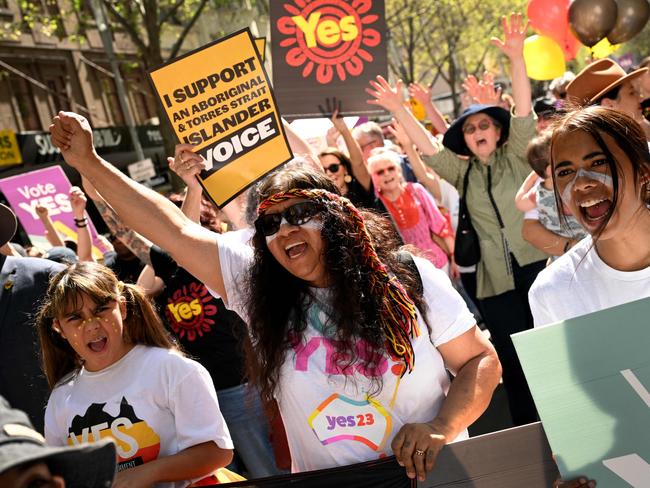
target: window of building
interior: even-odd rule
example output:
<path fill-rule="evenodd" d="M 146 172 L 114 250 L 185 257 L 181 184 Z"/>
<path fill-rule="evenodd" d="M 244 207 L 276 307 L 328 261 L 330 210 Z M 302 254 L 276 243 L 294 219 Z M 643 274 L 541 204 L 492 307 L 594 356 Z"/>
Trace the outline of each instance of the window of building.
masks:
<path fill-rule="evenodd" d="M 15 103 L 18 108 L 22 124 L 16 124 L 24 130 L 40 130 L 42 129 L 37 109 L 31 84 L 23 78 L 14 75 L 10 75 L 10 82 L 12 93 Z"/>

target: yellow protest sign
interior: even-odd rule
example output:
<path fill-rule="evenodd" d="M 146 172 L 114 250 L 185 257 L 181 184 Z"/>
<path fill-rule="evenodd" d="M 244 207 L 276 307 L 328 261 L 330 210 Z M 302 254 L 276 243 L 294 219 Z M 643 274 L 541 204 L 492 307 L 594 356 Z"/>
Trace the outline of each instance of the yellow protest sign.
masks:
<path fill-rule="evenodd" d="M 208 169 L 201 174 L 200 181 L 209 196 L 218 206 L 222 206 L 250 185 L 292 157 L 269 81 L 249 30 L 245 29 L 181 56 L 149 73 L 170 122 L 179 141 L 195 145 L 195 151 L 205 157 Z"/>
<path fill-rule="evenodd" d="M 266 38 L 262 37 L 258 38 L 255 38 L 254 40 L 259 56 L 264 63 L 265 59 L 266 39 Z"/>
<path fill-rule="evenodd" d="M 22 158 L 15 134 L 12 130 L 0 130 L 0 166 L 14 165 L 22 163 Z"/>

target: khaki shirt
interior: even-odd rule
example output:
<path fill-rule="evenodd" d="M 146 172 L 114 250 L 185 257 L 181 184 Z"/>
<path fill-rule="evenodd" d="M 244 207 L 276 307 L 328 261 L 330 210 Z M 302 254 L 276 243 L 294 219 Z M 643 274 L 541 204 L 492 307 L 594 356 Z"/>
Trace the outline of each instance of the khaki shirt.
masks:
<path fill-rule="evenodd" d="M 477 298 L 485 298 L 497 295 L 515 289 L 514 280 L 495 211 L 489 200 L 487 189 L 488 185 L 487 174 L 488 164 L 491 168 L 492 180 L 491 191 L 504 224 L 504 232 L 510 251 L 521 266 L 545 259 L 546 255 L 525 241 L 522 236 L 523 213 L 516 208 L 514 202 L 515 194 L 531 170 L 524 153 L 529 142 L 536 135 L 535 116 L 533 112 L 527 117 L 511 117 L 509 136 L 508 141 L 496 150 L 491 156 L 487 164 L 483 164 L 476 158 L 462 159 L 444 146 L 437 154 L 430 156 L 423 156 L 424 161 L 443 178 L 456 187 L 462 198 L 464 174 L 471 163 L 466 200 L 472 223 L 479 237 L 481 253 L 481 259 L 477 266 Z"/>

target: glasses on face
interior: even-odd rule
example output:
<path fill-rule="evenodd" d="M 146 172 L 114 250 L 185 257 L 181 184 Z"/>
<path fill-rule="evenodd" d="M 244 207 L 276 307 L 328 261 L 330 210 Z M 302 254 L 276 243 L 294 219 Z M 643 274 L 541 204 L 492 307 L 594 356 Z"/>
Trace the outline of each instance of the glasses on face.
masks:
<path fill-rule="evenodd" d="M 373 139 L 363 144 L 360 144 L 360 147 L 363 151 L 370 147 L 374 148 L 383 146 L 383 141 L 381 141 L 377 139 Z"/>
<path fill-rule="evenodd" d="M 339 163 L 334 163 L 330 165 L 325 167 L 324 166 L 324 171 L 333 174 L 338 172 L 341 166 L 341 164 Z"/>
<path fill-rule="evenodd" d="M 397 166 L 394 165 L 375 171 L 374 175 L 381 176 L 385 173 L 391 173 L 395 172 L 397 168 L 395 167 Z"/>
<path fill-rule="evenodd" d="M 270 236 L 278 232 L 284 218 L 290 225 L 299 226 L 309 222 L 312 218 L 323 210 L 322 206 L 314 202 L 307 201 L 295 204 L 278 213 L 266 213 L 258 217 L 255 223 L 256 229 L 265 236 Z"/>
<path fill-rule="evenodd" d="M 488 119 L 484 119 L 479 121 L 477 126 L 472 124 L 467 124 L 462 128 L 462 132 L 469 135 L 473 134 L 477 129 L 477 128 L 483 131 L 488 129 L 493 125 Z"/>

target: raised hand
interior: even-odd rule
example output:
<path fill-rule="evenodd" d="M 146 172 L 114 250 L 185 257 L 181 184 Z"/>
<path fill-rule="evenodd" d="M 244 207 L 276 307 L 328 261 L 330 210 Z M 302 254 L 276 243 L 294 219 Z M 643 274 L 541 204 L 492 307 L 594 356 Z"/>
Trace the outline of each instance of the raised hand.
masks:
<path fill-rule="evenodd" d="M 39 218 L 42 219 L 48 216 L 49 214 L 49 209 L 41 204 L 37 204 L 35 207 L 35 211 Z"/>
<path fill-rule="evenodd" d="M 512 59 L 518 57 L 523 57 L 523 48 L 529 21 L 524 21 L 521 13 L 511 13 L 509 24 L 506 16 L 502 16 L 502 24 L 504 35 L 504 40 L 494 37 L 491 39 L 491 43 L 499 48 L 508 58 Z"/>
<path fill-rule="evenodd" d="M 393 118 L 389 127 L 388 125 L 388 130 L 405 150 L 408 146 L 413 144 L 410 138 L 406 132 L 401 124 L 394 118 Z"/>
<path fill-rule="evenodd" d="M 377 76 L 376 81 L 372 80 L 369 82 L 372 88 L 366 88 L 365 91 L 374 98 L 366 101 L 368 104 L 377 105 L 393 113 L 398 111 L 403 108 L 404 99 L 402 94 L 403 82 L 399 79 L 395 87 L 393 87 L 381 76 Z"/>
<path fill-rule="evenodd" d="M 418 83 L 411 83 L 408 88 L 409 96 L 424 105 L 431 103 L 431 89 L 422 85 Z"/>
<path fill-rule="evenodd" d="M 471 99 L 473 103 L 478 103 L 488 105 L 497 105 L 500 101 L 502 92 L 501 88 L 495 88 L 493 75 L 487 72 L 483 76 L 482 80 L 478 81 L 474 75 L 469 75 L 461 85 Z"/>
<path fill-rule="evenodd" d="M 87 201 L 86 195 L 84 193 L 78 186 L 72 186 L 69 192 L 69 199 L 72 207 L 73 213 L 76 217 L 83 217 L 85 212 Z"/>
<path fill-rule="evenodd" d="M 72 112 L 60 112 L 53 119 L 52 123 L 49 128 L 51 135 L 53 144 L 60 149 L 67 163 L 73 167 L 78 168 L 89 161 L 95 154 L 92 131 L 87 119 L 80 115 Z"/>
<path fill-rule="evenodd" d="M 179 144 L 175 146 L 175 158 L 169 157 L 167 159 L 170 169 L 182 179 L 189 188 L 200 189 L 200 184 L 197 177 L 201 172 L 207 168 L 205 159 L 197 153 L 193 152 L 194 146 L 187 144 Z"/>

